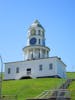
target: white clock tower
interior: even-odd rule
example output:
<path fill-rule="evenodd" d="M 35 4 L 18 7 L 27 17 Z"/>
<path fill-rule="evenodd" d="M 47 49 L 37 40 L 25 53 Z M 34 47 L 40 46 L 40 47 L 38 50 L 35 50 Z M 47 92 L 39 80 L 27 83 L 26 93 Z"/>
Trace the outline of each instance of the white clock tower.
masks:
<path fill-rule="evenodd" d="M 5 80 L 16 79 L 32 78 L 50 77 L 55 77 L 66 78 L 66 66 L 62 60 L 57 56 L 49 57 L 49 53 L 50 49 L 45 45 L 45 31 L 43 27 L 39 22 L 38 20 L 35 20 L 33 24 L 29 27 L 27 34 L 27 43 L 26 47 L 23 48 L 24 56 L 24 60 L 22 61 L 9 62 L 5 63 Z"/>
<path fill-rule="evenodd" d="M 46 46 L 45 45 L 45 31 L 41 24 L 40 24 L 38 20 L 35 20 L 33 24 L 32 24 L 28 30 L 27 42 L 27 46 L 23 48 L 24 54 L 24 59 L 27 60 L 39 59 L 44 58 L 48 58 L 49 57 L 49 53 L 50 49 Z"/>

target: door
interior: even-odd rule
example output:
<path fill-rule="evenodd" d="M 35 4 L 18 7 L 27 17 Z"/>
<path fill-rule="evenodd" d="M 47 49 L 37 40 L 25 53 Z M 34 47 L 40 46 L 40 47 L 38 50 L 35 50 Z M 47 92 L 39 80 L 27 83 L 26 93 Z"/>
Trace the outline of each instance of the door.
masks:
<path fill-rule="evenodd" d="M 31 73 L 31 68 L 28 68 L 27 71 L 27 75 L 30 75 Z"/>

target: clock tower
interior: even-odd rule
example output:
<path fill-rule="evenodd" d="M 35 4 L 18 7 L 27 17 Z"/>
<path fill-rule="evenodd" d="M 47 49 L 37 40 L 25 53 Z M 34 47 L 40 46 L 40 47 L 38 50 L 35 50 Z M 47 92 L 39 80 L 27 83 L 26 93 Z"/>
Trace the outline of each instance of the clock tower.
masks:
<path fill-rule="evenodd" d="M 27 35 L 27 46 L 23 48 L 24 55 L 24 59 L 27 60 L 34 60 L 38 59 L 47 58 L 49 57 L 49 53 L 50 49 L 46 46 L 45 45 L 45 31 L 43 27 L 38 20 L 35 20 L 33 24 L 29 27 Z"/>
<path fill-rule="evenodd" d="M 49 53 L 50 49 L 46 46 L 45 41 L 46 40 L 45 37 L 45 30 L 43 26 L 42 26 L 38 20 L 35 20 L 32 25 L 28 28 L 27 35 L 27 43 L 25 47 L 23 49 L 24 56 L 24 60 L 23 61 L 9 62 L 5 63 L 5 74 L 4 72 L 5 78 L 3 79 L 7 80 L 14 79 L 14 80 L 17 79 L 15 80 L 19 79 L 36 78 L 53 77 L 66 78 L 66 66 L 62 60 L 57 56 L 51 57 L 49 57 Z"/>

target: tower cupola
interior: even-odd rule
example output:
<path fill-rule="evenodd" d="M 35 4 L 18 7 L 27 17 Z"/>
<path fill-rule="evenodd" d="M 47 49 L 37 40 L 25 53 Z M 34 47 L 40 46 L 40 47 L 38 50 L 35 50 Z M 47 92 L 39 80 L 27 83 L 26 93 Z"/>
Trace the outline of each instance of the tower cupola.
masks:
<path fill-rule="evenodd" d="M 31 26 L 29 28 L 27 34 L 27 46 L 24 48 L 23 48 L 25 59 L 36 59 L 45 58 L 49 56 L 49 51 L 50 49 L 49 48 L 45 46 L 45 30 L 38 20 L 35 20 Z"/>
<path fill-rule="evenodd" d="M 29 27 L 28 32 L 28 36 L 35 35 L 45 36 L 44 35 L 44 33 L 45 31 L 43 27 L 38 20 L 35 20 L 31 26 Z"/>
<path fill-rule="evenodd" d="M 31 26 L 29 27 L 27 37 L 27 46 L 34 45 L 34 44 L 38 45 L 42 45 L 45 46 L 45 34 L 44 36 L 45 32 L 45 31 L 43 27 L 38 20 L 35 20 Z"/>

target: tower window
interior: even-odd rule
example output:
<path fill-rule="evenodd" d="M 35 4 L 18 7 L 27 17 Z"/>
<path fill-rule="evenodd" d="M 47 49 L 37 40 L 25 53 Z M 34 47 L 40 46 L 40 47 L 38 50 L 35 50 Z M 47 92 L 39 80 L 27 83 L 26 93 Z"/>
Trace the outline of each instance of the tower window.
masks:
<path fill-rule="evenodd" d="M 44 31 L 42 31 L 42 35 L 44 38 Z"/>
<path fill-rule="evenodd" d="M 39 64 L 39 70 L 42 71 L 43 69 L 42 63 L 40 66 Z"/>
<path fill-rule="evenodd" d="M 40 38 L 39 40 L 39 45 L 40 43 Z"/>
<path fill-rule="evenodd" d="M 40 57 L 40 51 L 38 57 L 39 59 Z"/>
<path fill-rule="evenodd" d="M 12 73 L 11 72 L 11 69 L 9 67 L 8 69 L 8 74 Z"/>
<path fill-rule="evenodd" d="M 51 64 L 53 63 L 49 64 L 49 70 L 52 70 L 53 68 L 53 64 Z"/>
<path fill-rule="evenodd" d="M 31 35 L 35 35 L 36 34 L 36 30 L 34 29 L 31 30 Z"/>
<path fill-rule="evenodd" d="M 48 50 L 47 52 L 47 57 L 48 55 Z"/>
<path fill-rule="evenodd" d="M 16 73 L 19 73 L 19 67 L 16 68 Z"/>
<path fill-rule="evenodd" d="M 39 31 L 38 29 L 38 35 L 42 34 L 41 33 L 40 29 Z"/>
<path fill-rule="evenodd" d="M 45 40 L 42 40 L 43 44 L 44 47 L 45 45 Z"/>
<path fill-rule="evenodd" d="M 31 59 L 33 59 L 33 52 L 31 55 Z"/>

